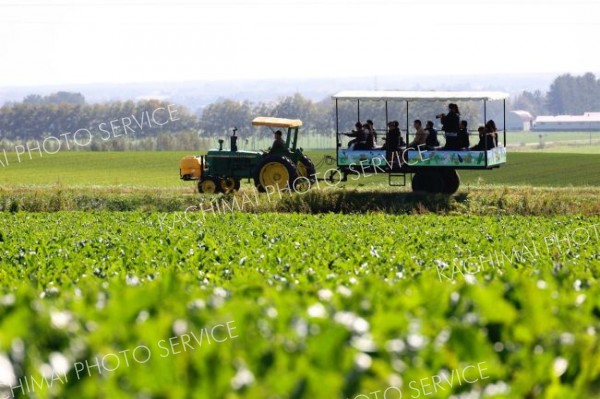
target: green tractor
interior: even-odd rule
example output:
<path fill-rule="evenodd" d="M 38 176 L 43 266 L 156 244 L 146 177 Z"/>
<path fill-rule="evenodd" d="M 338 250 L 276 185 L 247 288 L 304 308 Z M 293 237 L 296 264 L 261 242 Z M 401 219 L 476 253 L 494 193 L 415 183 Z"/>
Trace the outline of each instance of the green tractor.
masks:
<path fill-rule="evenodd" d="M 270 187 L 274 190 L 295 189 L 300 184 L 313 183 L 316 179 L 315 167 L 312 162 L 297 145 L 299 127 L 303 126 L 301 120 L 268 117 L 257 117 L 252 122 L 252 126 L 265 126 L 270 128 L 287 129 L 287 133 L 285 137 L 285 146 L 260 152 L 238 150 L 237 143 L 236 129 L 233 130 L 233 134 L 230 138 L 231 144 L 229 151 L 223 149 L 223 140 L 219 140 L 219 149 L 210 149 L 206 155 L 196 156 L 186 156 L 180 160 L 180 178 L 186 181 L 193 180 L 198 181 L 198 189 L 200 193 L 208 193 L 231 192 L 239 189 L 242 178 L 253 179 L 254 184 L 259 191 L 264 192 Z"/>

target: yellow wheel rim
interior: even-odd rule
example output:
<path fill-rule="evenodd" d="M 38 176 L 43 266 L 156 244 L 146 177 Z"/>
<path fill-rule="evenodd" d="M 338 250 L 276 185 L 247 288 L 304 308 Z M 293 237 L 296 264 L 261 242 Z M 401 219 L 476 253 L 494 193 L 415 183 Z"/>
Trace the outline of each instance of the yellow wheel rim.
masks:
<path fill-rule="evenodd" d="M 270 186 L 273 187 L 277 186 L 280 189 L 284 188 L 287 184 L 289 180 L 289 173 L 286 167 L 282 163 L 276 162 L 269 162 L 263 166 L 260 172 L 259 179 L 261 184 L 265 189 Z"/>
<path fill-rule="evenodd" d="M 233 178 L 229 177 L 222 180 L 221 181 L 221 189 L 225 192 L 227 193 L 233 191 L 235 187 L 235 181 Z"/>
<path fill-rule="evenodd" d="M 216 192 L 216 185 L 214 181 L 210 180 L 207 180 L 201 183 L 203 193 L 207 193 L 211 194 Z"/>
<path fill-rule="evenodd" d="M 308 177 L 308 171 L 306 166 L 302 161 L 298 161 L 297 166 L 297 171 L 299 176 L 304 177 Z"/>

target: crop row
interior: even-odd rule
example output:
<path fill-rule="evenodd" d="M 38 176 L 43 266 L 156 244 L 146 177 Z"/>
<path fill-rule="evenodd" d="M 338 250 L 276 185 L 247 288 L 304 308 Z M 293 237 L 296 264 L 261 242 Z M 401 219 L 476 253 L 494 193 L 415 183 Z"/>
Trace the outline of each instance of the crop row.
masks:
<path fill-rule="evenodd" d="M 5 395 L 46 397 L 267 398 L 349 398 L 398 385 L 405 398 L 417 394 L 408 383 L 485 362 L 487 377 L 472 384 L 447 386 L 434 397 L 485 392 L 496 397 L 593 397 L 599 390 L 591 383 L 600 377 L 598 362 L 600 303 L 598 282 L 600 217 L 503 217 L 354 215 L 256 214 L 232 213 L 204 219 L 199 214 L 182 219 L 181 214 L 56 212 L 0 214 L 0 383 L 22 386 Z M 176 216 L 178 222 L 165 227 L 164 219 Z"/>

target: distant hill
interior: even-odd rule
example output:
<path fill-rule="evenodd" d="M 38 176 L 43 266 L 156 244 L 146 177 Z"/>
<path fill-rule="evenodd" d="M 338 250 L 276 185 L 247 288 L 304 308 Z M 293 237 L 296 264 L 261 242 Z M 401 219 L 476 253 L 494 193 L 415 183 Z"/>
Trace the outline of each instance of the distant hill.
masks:
<path fill-rule="evenodd" d="M 238 100 L 267 101 L 298 92 L 313 100 L 320 100 L 340 90 L 349 89 L 460 90 L 501 90 L 513 93 L 538 90 L 547 91 L 556 74 L 517 74 L 512 75 L 446 76 L 386 76 L 350 78 L 294 79 L 216 81 L 160 82 L 123 84 L 98 84 L 49 86 L 15 87 L 0 87 L 0 104 L 12 101 L 20 101 L 29 94 L 47 95 L 60 90 L 83 93 L 87 102 L 102 102 L 112 100 L 119 100 L 156 98 L 184 105 L 195 111 L 221 98 L 229 98 Z"/>

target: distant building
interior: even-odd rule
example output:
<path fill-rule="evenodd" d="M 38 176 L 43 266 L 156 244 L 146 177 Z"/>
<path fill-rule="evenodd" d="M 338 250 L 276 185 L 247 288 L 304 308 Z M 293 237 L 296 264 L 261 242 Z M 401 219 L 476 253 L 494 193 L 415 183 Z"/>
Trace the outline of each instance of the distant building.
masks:
<path fill-rule="evenodd" d="M 569 115 L 547 116 L 538 116 L 535 120 L 533 129 L 537 131 L 600 131 L 600 112 L 587 112 L 582 115 Z"/>
<path fill-rule="evenodd" d="M 531 129 L 534 118 L 529 112 L 521 110 L 515 110 L 507 113 L 506 116 L 506 129 L 512 131 L 530 131 Z"/>

